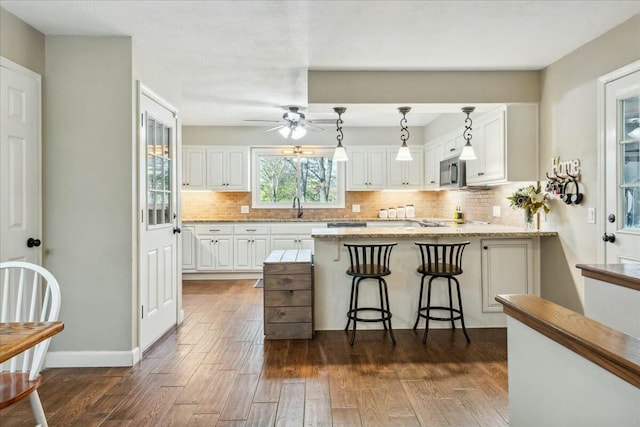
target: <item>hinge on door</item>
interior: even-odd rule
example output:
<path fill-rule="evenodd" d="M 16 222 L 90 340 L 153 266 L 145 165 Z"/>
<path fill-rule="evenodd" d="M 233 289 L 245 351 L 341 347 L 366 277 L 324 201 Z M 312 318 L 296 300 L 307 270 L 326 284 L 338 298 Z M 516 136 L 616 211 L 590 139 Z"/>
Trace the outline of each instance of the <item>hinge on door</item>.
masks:
<path fill-rule="evenodd" d="M 144 209 L 141 209 L 141 223 L 144 223 Z"/>
<path fill-rule="evenodd" d="M 140 121 L 141 127 L 144 127 L 144 113 L 141 113 L 141 123 Z"/>
<path fill-rule="evenodd" d="M 142 304 L 141 309 L 141 318 L 144 319 L 144 307 Z"/>

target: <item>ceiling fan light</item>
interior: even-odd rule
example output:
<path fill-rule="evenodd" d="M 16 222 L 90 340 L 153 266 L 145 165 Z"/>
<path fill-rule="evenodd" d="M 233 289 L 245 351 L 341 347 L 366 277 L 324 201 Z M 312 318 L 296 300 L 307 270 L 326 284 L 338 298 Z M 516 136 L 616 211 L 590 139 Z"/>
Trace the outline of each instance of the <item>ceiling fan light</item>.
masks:
<path fill-rule="evenodd" d="M 341 143 L 335 148 L 335 149 L 333 157 L 333 161 L 340 162 L 344 161 L 348 161 L 348 159 L 345 148 L 343 147 Z"/>
<path fill-rule="evenodd" d="M 288 139 L 290 135 L 291 131 L 291 129 L 287 126 L 281 127 L 278 131 L 281 136 Z"/>
<path fill-rule="evenodd" d="M 305 128 L 301 126 L 295 126 L 291 131 L 291 139 L 296 140 L 300 139 L 305 136 L 307 132 Z"/>
<path fill-rule="evenodd" d="M 461 160 L 476 160 L 477 158 L 473 149 L 469 141 L 467 141 L 462 150 L 461 154 L 459 158 Z"/>
<path fill-rule="evenodd" d="M 400 148 L 396 157 L 396 161 L 412 161 L 413 159 L 410 151 L 405 141 Z"/>

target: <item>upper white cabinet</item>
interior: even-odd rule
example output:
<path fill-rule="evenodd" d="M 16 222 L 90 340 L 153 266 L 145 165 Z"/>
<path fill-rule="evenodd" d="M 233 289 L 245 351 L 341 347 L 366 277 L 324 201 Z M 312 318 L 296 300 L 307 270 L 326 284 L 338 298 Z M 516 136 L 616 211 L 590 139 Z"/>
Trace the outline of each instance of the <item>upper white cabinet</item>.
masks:
<path fill-rule="evenodd" d="M 362 147 L 357 147 L 349 148 L 349 160 L 347 163 L 347 190 L 380 190 L 385 189 L 387 172 L 386 163 L 386 147 Z"/>
<path fill-rule="evenodd" d="M 436 142 L 436 143 L 428 145 L 425 151 L 425 188 L 436 188 L 439 186 L 440 172 L 440 163 L 444 158 L 444 147 L 442 142 Z"/>
<path fill-rule="evenodd" d="M 206 149 L 207 159 L 207 188 L 212 190 L 227 191 L 248 191 L 248 156 L 246 148 L 218 147 L 212 147 Z"/>
<path fill-rule="evenodd" d="M 466 142 L 462 134 L 462 130 L 450 135 L 443 141 L 443 159 L 446 159 L 460 155 L 463 147 Z"/>
<path fill-rule="evenodd" d="M 467 174 L 467 184 L 490 184 L 511 181 L 529 181 L 537 179 L 538 173 L 538 104 L 521 104 L 504 106 L 475 120 L 473 127 L 471 143 L 478 159 L 466 162 Z"/>
<path fill-rule="evenodd" d="M 182 150 L 182 187 L 185 189 L 189 189 L 198 190 L 205 189 L 206 181 L 206 149 L 203 147 L 191 147 L 185 146 Z"/>
<path fill-rule="evenodd" d="M 424 153 L 423 148 L 409 148 L 413 159 L 412 161 L 400 161 L 394 160 L 399 149 L 396 148 L 387 150 L 387 189 L 419 189 L 423 187 L 424 167 L 423 159 Z"/>

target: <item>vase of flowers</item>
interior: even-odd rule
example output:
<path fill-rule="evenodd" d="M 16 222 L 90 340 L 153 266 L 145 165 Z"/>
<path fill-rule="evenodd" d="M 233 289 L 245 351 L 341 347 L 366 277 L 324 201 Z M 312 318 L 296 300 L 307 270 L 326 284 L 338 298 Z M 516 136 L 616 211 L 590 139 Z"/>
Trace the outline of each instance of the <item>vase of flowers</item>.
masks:
<path fill-rule="evenodd" d="M 524 213 L 525 229 L 534 229 L 533 220 L 534 216 L 542 209 L 546 213 L 550 212 L 549 201 L 549 195 L 545 192 L 543 192 L 540 185 L 530 185 L 519 189 L 507 198 L 510 202 L 510 206 L 514 209 L 523 209 Z"/>

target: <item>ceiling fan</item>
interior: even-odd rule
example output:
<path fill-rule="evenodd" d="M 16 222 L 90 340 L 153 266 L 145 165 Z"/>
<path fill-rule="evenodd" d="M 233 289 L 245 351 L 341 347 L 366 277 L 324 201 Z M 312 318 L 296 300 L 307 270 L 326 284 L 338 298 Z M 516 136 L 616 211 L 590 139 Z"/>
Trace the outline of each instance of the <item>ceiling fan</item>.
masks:
<path fill-rule="evenodd" d="M 301 107 L 293 106 L 288 106 L 282 117 L 282 120 L 246 120 L 244 121 L 277 123 L 279 124 L 264 131 L 267 132 L 277 130 L 284 138 L 289 139 L 297 140 L 305 136 L 308 130 L 319 132 L 324 130 L 313 123 L 333 123 L 333 121 L 319 120 L 315 121 L 307 120 L 304 114 L 299 111 Z"/>

